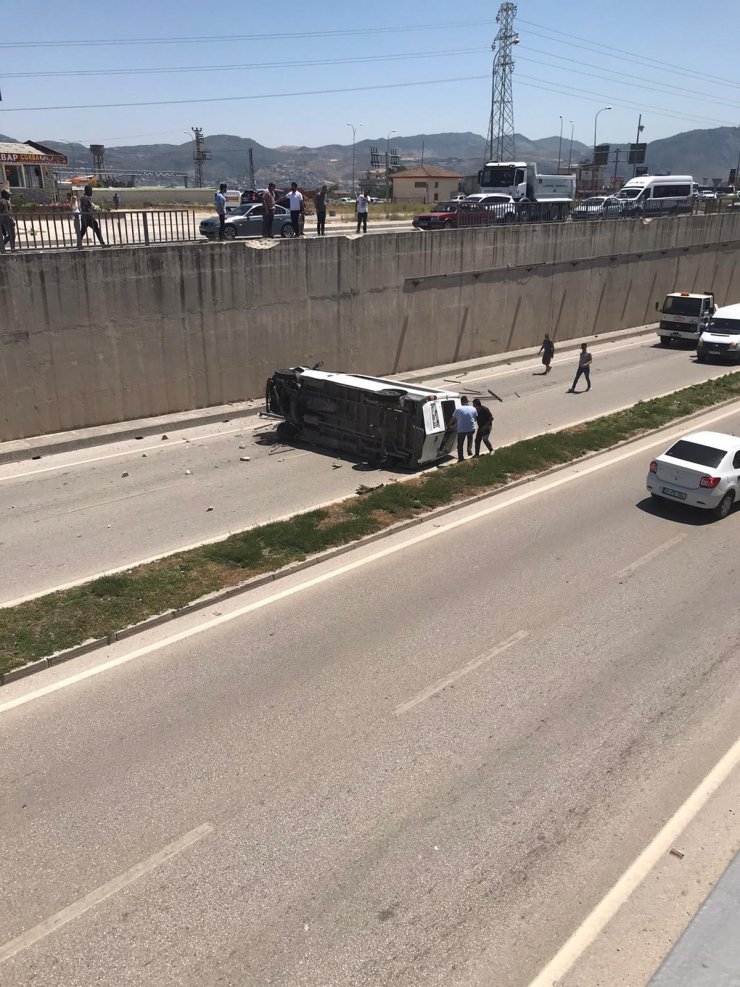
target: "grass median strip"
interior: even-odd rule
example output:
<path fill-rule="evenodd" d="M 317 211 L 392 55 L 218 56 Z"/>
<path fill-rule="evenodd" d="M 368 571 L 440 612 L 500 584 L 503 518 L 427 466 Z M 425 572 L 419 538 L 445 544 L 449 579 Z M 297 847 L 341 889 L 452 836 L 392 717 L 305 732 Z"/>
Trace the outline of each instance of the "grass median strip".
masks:
<path fill-rule="evenodd" d="M 392 483 L 364 495 L 352 497 L 329 508 L 310 511 L 286 520 L 264 525 L 233 535 L 218 543 L 176 554 L 119 574 L 104 577 L 75 588 L 51 594 L 0 611 L 0 673 L 61 650 L 71 648 L 91 638 L 100 638 L 160 613 L 182 607 L 207 594 L 233 586 L 316 553 L 352 542 L 396 523 L 558 465 L 640 435 L 686 415 L 740 396 L 740 374 L 732 373 L 661 398 L 640 402 L 629 409 L 500 448 L 495 454 L 421 475 L 403 483 Z"/>

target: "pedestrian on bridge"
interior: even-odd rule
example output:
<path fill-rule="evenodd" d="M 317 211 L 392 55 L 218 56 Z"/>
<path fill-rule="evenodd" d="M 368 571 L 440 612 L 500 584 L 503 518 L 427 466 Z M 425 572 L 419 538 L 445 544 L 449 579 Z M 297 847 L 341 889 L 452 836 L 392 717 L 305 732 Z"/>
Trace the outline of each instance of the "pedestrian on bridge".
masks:
<path fill-rule="evenodd" d="M 488 407 L 484 406 L 479 398 L 474 398 L 473 403 L 477 417 L 477 431 L 475 437 L 475 448 L 474 457 L 479 457 L 481 444 L 484 443 L 490 455 L 494 452 L 490 439 L 494 417 Z"/>
<path fill-rule="evenodd" d="M 369 205 L 367 196 L 361 191 L 357 198 L 357 228 L 356 232 L 360 234 L 361 228 L 363 233 L 367 233 L 367 225 Z"/>
<path fill-rule="evenodd" d="M 592 362 L 592 357 L 588 350 L 586 343 L 581 343 L 581 349 L 578 367 L 572 386 L 567 393 L 575 393 L 576 386 L 581 376 L 585 377 L 587 384 L 587 391 L 591 390 L 590 375 L 590 369 Z"/>
<path fill-rule="evenodd" d="M 77 249 L 82 249 L 83 245 L 83 241 L 88 229 L 92 229 L 101 246 L 107 246 L 103 239 L 99 223 L 95 217 L 93 202 L 92 198 L 93 194 L 92 186 L 88 184 L 84 189 L 84 193 L 80 200 L 81 220 L 78 235 Z"/>
<path fill-rule="evenodd" d="M 299 237 L 303 235 L 302 228 L 302 218 L 305 208 L 304 198 L 302 194 L 299 190 L 296 182 L 291 182 L 291 190 L 288 194 L 290 216 L 295 236 Z"/>
<path fill-rule="evenodd" d="M 326 204 L 327 186 L 323 185 L 320 190 L 316 193 L 315 201 L 317 224 L 317 236 L 325 236 L 326 212 Z"/>
<path fill-rule="evenodd" d="M 15 238 L 15 222 L 12 212 L 12 208 L 10 192 L 6 189 L 2 189 L 0 193 L 0 252 L 4 252 L 6 243 L 9 243 L 11 251 L 15 251 L 16 247 Z"/>
<path fill-rule="evenodd" d="M 215 196 L 215 207 L 219 220 L 219 231 L 218 238 L 221 242 L 225 240 L 226 203 L 225 194 L 227 190 L 226 183 L 220 183 L 218 191 Z"/>
<path fill-rule="evenodd" d="M 469 404 L 468 397 L 464 395 L 460 398 L 461 404 L 454 412 L 452 418 L 455 424 L 457 432 L 457 444 L 458 462 L 462 462 L 464 458 L 464 448 L 467 443 L 468 457 L 473 455 L 473 437 L 476 429 L 477 417 L 476 409 Z"/>
<path fill-rule="evenodd" d="M 267 191 L 263 194 L 262 201 L 263 212 L 262 217 L 262 238 L 272 238 L 273 234 L 273 225 L 276 207 L 275 192 L 276 187 L 274 183 L 270 181 Z"/>

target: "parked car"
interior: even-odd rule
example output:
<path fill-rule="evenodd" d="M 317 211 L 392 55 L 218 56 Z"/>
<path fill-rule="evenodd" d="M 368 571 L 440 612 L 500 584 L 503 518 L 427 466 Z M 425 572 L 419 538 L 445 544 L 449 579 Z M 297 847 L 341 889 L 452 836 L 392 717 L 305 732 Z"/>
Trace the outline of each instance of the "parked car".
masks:
<path fill-rule="evenodd" d="M 618 217 L 622 211 L 622 206 L 613 196 L 594 196 L 583 200 L 571 213 L 573 221 L 598 220 Z"/>
<path fill-rule="evenodd" d="M 238 207 L 226 216 L 224 236 L 232 241 L 238 237 L 262 236 L 262 229 L 263 207 L 258 203 L 251 203 Z M 281 206 L 276 206 L 273 227 L 273 234 L 288 238 L 294 237 L 295 233 L 292 226 L 289 211 Z M 199 229 L 201 234 L 211 240 L 217 239 L 219 232 L 219 217 L 215 215 L 201 221 Z"/>
<path fill-rule="evenodd" d="M 713 189 L 705 189 L 700 191 L 701 201 L 718 201 L 718 196 L 717 191 Z"/>
<path fill-rule="evenodd" d="M 740 437 L 718 432 L 704 431 L 689 434 L 676 442 L 664 453 L 650 463 L 647 479 L 647 488 L 653 498 L 660 500 L 674 500 L 690 506 L 712 511 L 717 518 L 722 519 L 729 515 L 740 491 Z"/>
<path fill-rule="evenodd" d="M 356 201 L 354 197 L 349 196 L 340 197 L 337 201 L 340 203 L 349 203 L 354 204 Z"/>

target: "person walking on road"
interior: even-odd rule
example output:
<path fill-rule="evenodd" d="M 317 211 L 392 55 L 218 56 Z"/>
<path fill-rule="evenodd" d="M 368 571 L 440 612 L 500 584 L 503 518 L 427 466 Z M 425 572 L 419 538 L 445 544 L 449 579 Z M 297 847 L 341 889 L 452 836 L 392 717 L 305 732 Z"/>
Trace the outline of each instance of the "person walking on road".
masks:
<path fill-rule="evenodd" d="M 361 228 L 363 233 L 367 233 L 368 206 L 368 197 L 362 192 L 360 192 L 357 198 L 357 228 L 356 232 L 360 234 Z"/>
<path fill-rule="evenodd" d="M 302 194 L 298 189 L 298 184 L 294 181 L 291 185 L 291 190 L 288 194 L 289 206 L 292 226 L 296 237 L 302 236 L 301 221 L 302 215 L 304 208 L 304 198 Z"/>
<path fill-rule="evenodd" d="M 461 404 L 454 412 L 452 418 L 455 424 L 457 432 L 457 446 L 458 462 L 462 462 L 464 458 L 463 451 L 466 444 L 468 456 L 473 456 L 473 437 L 476 429 L 477 417 L 476 409 L 469 404 L 467 396 L 463 395 L 460 400 Z"/>
<path fill-rule="evenodd" d="M 554 355 L 555 350 L 553 341 L 550 339 L 549 334 L 546 333 L 542 344 L 538 352 L 542 354 L 542 362 L 545 367 L 545 374 L 549 373 L 551 368 L 550 364 Z"/>
<path fill-rule="evenodd" d="M 276 205 L 275 198 L 275 184 L 270 182 L 267 189 L 262 198 L 263 213 L 262 216 L 262 238 L 272 238 L 273 234 L 273 225 Z"/>
<path fill-rule="evenodd" d="M 326 204 L 327 186 L 324 184 L 316 195 L 315 200 L 317 224 L 317 236 L 325 236 L 326 212 Z"/>
<path fill-rule="evenodd" d="M 581 343 L 581 351 L 579 355 L 579 362 L 577 371 L 572 386 L 567 393 L 575 393 L 576 386 L 581 376 L 585 377 L 587 384 L 587 391 L 591 389 L 590 376 L 590 369 L 592 362 L 592 356 L 588 351 L 586 343 Z"/>
<path fill-rule="evenodd" d="M 78 236 L 77 249 L 82 249 L 84 239 L 88 229 L 92 229 L 101 246 L 107 246 L 103 239 L 99 223 L 95 217 L 93 202 L 92 198 L 93 194 L 92 186 L 86 185 L 80 201 L 81 218 Z"/>
<path fill-rule="evenodd" d="M 483 405 L 480 399 L 476 398 L 473 402 L 477 418 L 477 431 L 475 435 L 475 446 L 474 457 L 479 457 L 480 451 L 481 443 L 485 444 L 489 454 L 495 452 L 490 442 L 490 438 L 494 417 L 489 409 Z"/>
<path fill-rule="evenodd" d="M 10 251 L 16 251 L 15 232 L 15 222 L 12 212 L 12 208 L 10 192 L 6 189 L 2 189 L 0 193 L 0 252 L 4 252 L 6 243 L 10 245 Z"/>
<path fill-rule="evenodd" d="M 220 183 L 218 191 L 215 196 L 215 207 L 219 220 L 219 232 L 218 237 L 219 241 L 225 241 L 226 204 L 225 193 L 227 189 L 226 183 Z"/>

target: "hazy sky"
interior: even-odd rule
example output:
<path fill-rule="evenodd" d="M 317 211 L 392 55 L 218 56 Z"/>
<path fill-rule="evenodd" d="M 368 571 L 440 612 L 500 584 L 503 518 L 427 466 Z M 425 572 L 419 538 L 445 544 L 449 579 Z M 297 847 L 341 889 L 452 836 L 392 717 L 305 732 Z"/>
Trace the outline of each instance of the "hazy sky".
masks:
<path fill-rule="evenodd" d="M 252 138 L 265 145 L 350 143 L 353 122 L 359 139 L 458 130 L 485 134 L 490 106 L 491 49 L 498 5 L 471 0 L 459 7 L 439 0 L 376 1 L 368 7 L 328 0 L 314 7 L 295 3 L 253 5 L 224 0 L 210 5 L 186 0 L 129 0 L 124 4 L 60 5 L 57 0 L 35 0 L 32 16 L 2 14 L 4 29 L 0 38 L 0 131 L 24 139 L 58 139 L 110 145 L 185 141 L 195 124 L 207 134 L 229 133 Z M 566 4 L 532 0 L 518 5 L 514 87 L 516 130 L 532 138 L 558 135 L 561 117 L 566 141 L 574 121 L 575 139 L 592 144 L 595 112 L 610 103 L 612 110 L 599 115 L 599 142 L 633 141 L 640 110 L 648 141 L 684 130 L 740 124 L 740 68 L 736 57 L 740 28 L 740 3 L 707 12 L 688 0 L 625 0 L 609 5 L 581 0 Z M 95 105 L 155 102 L 161 105 Z"/>

